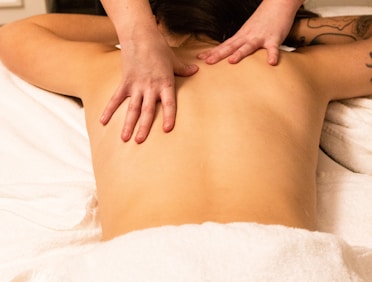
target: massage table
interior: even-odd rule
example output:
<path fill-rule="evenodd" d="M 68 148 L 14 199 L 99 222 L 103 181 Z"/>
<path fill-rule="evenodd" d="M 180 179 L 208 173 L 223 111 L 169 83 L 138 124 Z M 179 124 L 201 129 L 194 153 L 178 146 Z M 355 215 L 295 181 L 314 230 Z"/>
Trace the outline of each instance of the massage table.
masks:
<path fill-rule="evenodd" d="M 107 242 L 100 242 L 101 233 L 94 176 L 91 161 L 89 143 L 84 120 L 84 109 L 76 100 L 53 94 L 30 85 L 7 70 L 0 61 L 0 121 L 1 125 L 0 168 L 0 221 L 2 228 L 0 235 L 0 281 L 276 281 L 372 281 L 372 96 L 332 102 L 328 107 L 321 140 L 317 173 L 318 195 L 318 232 L 313 232 L 279 226 L 265 226 L 253 223 L 218 224 L 210 222 L 200 225 L 167 226 L 129 233 Z M 325 16 L 349 14 L 372 14 L 372 6 L 334 7 L 325 6 L 312 8 Z"/>

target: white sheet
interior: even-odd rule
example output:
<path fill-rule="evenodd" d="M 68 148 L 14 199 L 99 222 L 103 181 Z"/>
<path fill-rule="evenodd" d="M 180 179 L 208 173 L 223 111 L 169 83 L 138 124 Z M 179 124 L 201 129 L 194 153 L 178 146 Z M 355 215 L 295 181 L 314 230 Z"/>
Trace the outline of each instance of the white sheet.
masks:
<path fill-rule="evenodd" d="M 0 171 L 0 183 L 36 182 L 85 181 L 90 182 L 94 181 L 91 165 L 90 153 L 87 134 L 85 129 L 83 109 L 72 100 L 58 95 L 53 95 L 30 85 L 8 72 L 2 64 L 0 64 L 0 102 L 2 109 L 0 113 L 1 135 L 2 145 L 0 149 L 3 164 Z"/>
<path fill-rule="evenodd" d="M 112 243 L 97 243 L 100 236 L 94 180 L 91 164 L 89 145 L 84 123 L 83 109 L 72 100 L 43 91 L 28 84 L 9 73 L 0 63 L 0 117 L 2 146 L 0 146 L 0 220 L 3 231 L 0 236 L 0 273 L 1 281 L 10 281 L 11 277 L 30 274 L 29 269 L 42 270 L 47 262 L 51 267 L 67 265 L 82 275 L 86 275 L 83 270 L 96 271 L 97 264 L 102 258 L 110 261 L 111 254 L 117 256 L 116 250 L 120 250 L 131 267 L 137 272 L 144 272 L 148 267 L 157 265 L 154 256 L 152 261 L 147 261 L 143 254 L 147 250 L 139 247 L 145 242 L 153 240 L 153 232 L 167 236 L 173 236 L 167 231 L 179 229 L 167 227 L 146 231 L 137 239 L 135 234 L 120 237 Z M 372 248 L 372 212 L 370 206 L 372 199 L 372 176 L 352 172 L 321 153 L 318 167 L 319 230 L 332 233 L 331 237 L 338 242 L 344 240 L 345 244 L 338 245 L 333 249 L 335 257 L 341 258 L 335 250 L 342 251 L 345 259 L 344 268 L 359 273 L 355 268 L 358 264 L 363 269 L 372 268 L 369 258 L 369 252 Z M 159 261 L 168 261 L 162 266 L 164 276 L 177 266 L 172 262 L 177 256 L 177 248 L 173 253 L 161 254 L 155 252 Z M 222 241 L 229 229 L 228 225 L 220 225 L 209 236 L 212 245 Z M 191 278 L 202 270 L 203 264 L 199 265 L 197 256 L 194 263 L 189 265 L 185 277 Z M 192 252 L 196 252 L 202 245 L 188 241 L 184 244 Z M 243 227 L 235 236 L 249 234 L 251 228 Z M 90 260 L 83 254 L 88 251 L 97 258 Z M 69 264 L 70 258 L 75 257 L 76 266 Z M 136 244 L 142 251 L 137 254 L 133 248 Z M 212 256 L 208 261 L 220 264 Z M 205 227 L 198 227 L 203 234 Z M 350 258 L 352 265 L 347 264 Z M 111 268 L 113 276 L 115 270 Z M 125 281 L 133 281 L 129 278 Z"/>
<path fill-rule="evenodd" d="M 54 262 L 33 273 L 23 273 L 24 277 L 30 277 L 32 281 L 52 281 L 56 282 L 77 281 L 129 281 L 133 282 L 152 281 L 191 281 L 196 282 L 211 281 L 215 282 L 230 281 L 274 281 L 278 282 L 299 281 L 313 282 L 325 281 L 372 281 L 372 272 L 369 266 L 372 262 L 372 253 L 365 249 L 354 250 L 334 236 L 329 234 L 285 227 L 276 225 L 268 226 L 251 223 L 238 223 L 226 224 L 206 223 L 201 225 L 168 226 L 133 232 L 97 246 L 79 256 L 66 257 L 62 262 Z"/>
<path fill-rule="evenodd" d="M 329 106 L 325 120 L 320 144 L 323 149 L 339 163 L 345 167 L 355 172 L 372 175 L 372 96 L 369 97 L 350 99 L 349 100 L 332 102 Z"/>
<path fill-rule="evenodd" d="M 99 241 L 100 230 L 97 218 L 97 206 L 95 192 L 95 184 L 92 170 L 89 145 L 85 127 L 83 110 L 75 101 L 43 91 L 26 83 L 10 73 L 0 64 L 0 135 L 1 139 L 0 154 L 0 219 L 2 231 L 0 235 L 0 281 L 8 281 L 23 269 L 46 260 L 53 253 L 60 252 L 71 246 Z"/>

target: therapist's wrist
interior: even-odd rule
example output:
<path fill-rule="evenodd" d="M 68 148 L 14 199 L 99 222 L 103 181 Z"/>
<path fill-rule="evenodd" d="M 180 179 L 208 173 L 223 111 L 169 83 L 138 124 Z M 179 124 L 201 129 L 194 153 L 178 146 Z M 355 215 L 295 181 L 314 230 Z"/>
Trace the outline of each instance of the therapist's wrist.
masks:
<path fill-rule="evenodd" d="M 161 36 L 160 32 L 156 29 L 143 28 L 143 27 L 137 28 L 135 26 L 132 30 L 127 29 L 121 32 L 117 30 L 119 41 L 122 42 L 128 41 L 145 42 L 151 40 L 158 37 L 159 36 Z"/>
<path fill-rule="evenodd" d="M 156 21 L 155 17 L 153 15 L 146 17 L 141 17 L 141 19 L 135 19 L 132 21 L 127 20 L 118 22 L 114 24 L 118 35 L 120 40 L 125 40 L 139 38 L 145 38 L 150 37 L 155 33 L 159 32 Z"/>
<path fill-rule="evenodd" d="M 261 4 L 262 5 L 278 5 L 283 7 L 284 9 L 292 14 L 295 14 L 297 11 L 305 1 L 306 0 L 263 0 Z"/>

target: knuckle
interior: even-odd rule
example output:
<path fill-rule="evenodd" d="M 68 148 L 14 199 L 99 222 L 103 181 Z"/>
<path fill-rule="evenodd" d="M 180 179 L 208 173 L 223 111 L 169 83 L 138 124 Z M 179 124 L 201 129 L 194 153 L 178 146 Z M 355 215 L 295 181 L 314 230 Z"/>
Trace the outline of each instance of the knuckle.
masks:
<path fill-rule="evenodd" d="M 155 105 L 151 104 L 147 105 L 142 105 L 141 112 L 147 114 L 151 114 L 153 113 L 155 109 Z"/>
<path fill-rule="evenodd" d="M 116 95 L 111 98 L 111 102 L 114 104 L 119 104 L 127 98 L 127 96 L 123 94 L 122 96 Z"/>
<path fill-rule="evenodd" d="M 226 46 L 224 51 L 224 53 L 230 53 L 234 51 L 237 47 L 235 45 L 231 44 L 230 44 Z"/>
<path fill-rule="evenodd" d="M 145 135 L 148 131 L 150 127 L 149 128 L 149 123 L 151 123 L 147 121 L 145 122 L 143 121 L 139 123 L 139 126 L 138 131 L 139 135 Z"/>
<path fill-rule="evenodd" d="M 167 77 L 163 79 L 162 83 L 164 87 L 169 88 L 174 87 L 174 77 Z"/>
<path fill-rule="evenodd" d="M 135 103 L 129 103 L 128 108 L 128 112 L 139 112 L 141 110 L 141 106 L 139 104 Z"/>
<path fill-rule="evenodd" d="M 172 108 L 176 106 L 176 103 L 174 99 L 165 99 L 163 102 L 163 106 L 166 107 L 172 107 Z"/>

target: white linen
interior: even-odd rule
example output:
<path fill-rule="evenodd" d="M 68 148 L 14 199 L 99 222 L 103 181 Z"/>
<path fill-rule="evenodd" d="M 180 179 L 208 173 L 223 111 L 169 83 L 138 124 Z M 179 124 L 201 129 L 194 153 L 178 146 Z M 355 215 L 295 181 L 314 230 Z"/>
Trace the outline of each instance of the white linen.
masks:
<path fill-rule="evenodd" d="M 21 275 L 37 282 L 100 281 L 129 281 L 133 282 L 154 281 L 191 281 L 195 282 L 212 281 L 216 282 L 229 281 L 275 281 L 279 282 L 298 281 L 316 282 L 323 281 L 372 281 L 372 272 L 369 266 L 372 261 L 372 252 L 365 249 L 354 250 L 334 235 L 291 228 L 275 225 L 262 225 L 251 223 L 238 223 L 226 224 L 206 223 L 201 225 L 167 226 L 132 232 L 101 244 L 87 252 L 80 255 L 67 257 L 62 263 L 57 261 L 33 272 L 25 273 Z"/>
<path fill-rule="evenodd" d="M 0 281 L 8 281 L 24 269 L 50 259 L 53 253 L 64 251 L 68 247 L 100 241 L 100 228 L 97 218 L 97 208 L 95 194 L 90 183 L 65 183 L 61 182 L 48 184 L 30 183 L 0 185 L 0 219 L 2 231 L 0 235 Z"/>
<path fill-rule="evenodd" d="M 75 102 L 62 96 L 52 94 L 30 85 L 9 72 L 0 62 L 0 135 L 1 139 L 0 154 L 0 220 L 2 232 L 0 234 L 0 281 L 8 281 L 24 269 L 48 259 L 51 255 L 64 250 L 71 246 L 96 242 L 100 239 L 100 228 L 97 218 L 97 204 L 95 190 L 95 183 L 91 164 L 89 143 L 85 127 L 83 108 Z"/>
<path fill-rule="evenodd" d="M 28 84 L 11 73 L 0 62 L 0 101 L 1 109 L 0 113 L 1 139 L 0 153 L 1 157 L 0 184 L 6 183 L 33 182 L 84 181 L 90 182 L 94 181 L 90 155 L 89 143 L 85 127 L 83 108 L 72 100 L 59 95 L 54 95 Z"/>
<path fill-rule="evenodd" d="M 320 143 L 325 152 L 339 163 L 351 170 L 355 172 L 372 175 L 372 96 L 368 97 L 358 98 L 332 102 L 328 108 L 324 124 Z"/>
<path fill-rule="evenodd" d="M 372 213 L 371 209 L 372 197 L 372 176 L 351 173 L 339 174 L 335 174 L 323 172 L 318 174 L 318 230 L 334 234 L 342 238 L 350 244 L 357 246 L 362 246 L 369 247 L 372 251 Z"/>
<path fill-rule="evenodd" d="M 372 201 L 372 176 L 352 172 L 334 161 L 321 151 L 319 157 L 317 173 L 318 195 L 318 204 L 317 208 L 318 214 L 318 230 L 324 232 L 328 232 L 336 235 L 342 238 L 350 244 L 356 246 L 364 246 L 372 249 L 372 214 L 370 204 Z"/>

